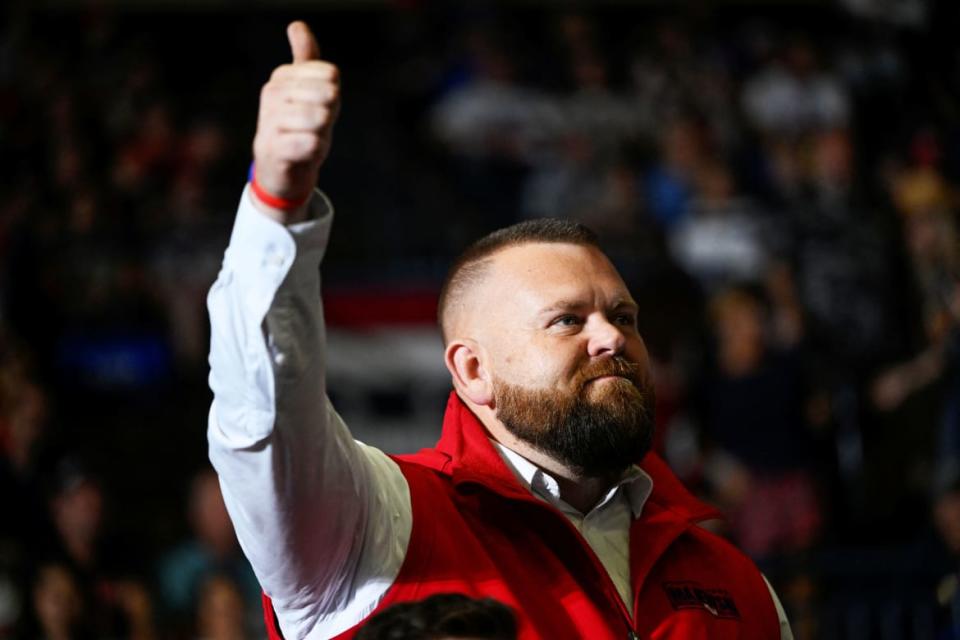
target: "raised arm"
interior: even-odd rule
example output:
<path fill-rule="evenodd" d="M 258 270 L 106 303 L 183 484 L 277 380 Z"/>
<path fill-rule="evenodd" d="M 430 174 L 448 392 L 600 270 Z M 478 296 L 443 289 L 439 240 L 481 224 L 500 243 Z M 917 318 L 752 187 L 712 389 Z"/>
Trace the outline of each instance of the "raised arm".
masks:
<path fill-rule="evenodd" d="M 398 573 L 410 534 L 410 504 L 407 486 L 397 466 L 383 453 L 355 442 L 327 399 L 325 380 L 325 337 L 321 303 L 319 269 L 333 214 L 327 199 L 314 189 L 320 167 L 327 154 L 339 103 L 338 69 L 320 59 L 315 39 L 306 24 L 297 21 L 287 28 L 294 62 L 278 67 L 262 91 L 254 149 L 256 182 L 244 191 L 223 267 L 207 298 L 211 321 L 210 384 L 214 397 L 209 417 L 210 458 L 219 475 L 225 499 L 239 539 L 263 587 L 272 600 L 286 638 L 329 637 L 355 624 L 373 607 Z"/>

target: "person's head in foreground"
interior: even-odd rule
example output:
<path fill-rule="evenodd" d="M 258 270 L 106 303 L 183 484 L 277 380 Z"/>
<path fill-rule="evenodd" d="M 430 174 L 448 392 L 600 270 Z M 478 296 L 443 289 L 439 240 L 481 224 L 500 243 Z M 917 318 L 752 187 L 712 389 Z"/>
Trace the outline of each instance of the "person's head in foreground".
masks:
<path fill-rule="evenodd" d="M 649 379 L 647 351 L 637 329 L 637 306 L 613 265 L 598 247 L 595 235 L 583 225 L 559 220 L 544 219 L 524 222 L 495 232 L 474 243 L 452 267 L 440 295 L 438 315 L 446 347 L 445 360 L 458 394 L 497 440 L 554 473 L 571 480 L 591 478 L 610 480 L 641 459 L 651 445 L 653 419 L 653 394 Z"/>
<path fill-rule="evenodd" d="M 390 607 L 373 617 L 364 625 L 356 636 L 356 640 L 514 640 L 517 636 L 516 623 L 513 613 L 506 605 L 490 598 L 476 599 L 460 594 L 437 594 L 420 601 L 401 603 Z"/>

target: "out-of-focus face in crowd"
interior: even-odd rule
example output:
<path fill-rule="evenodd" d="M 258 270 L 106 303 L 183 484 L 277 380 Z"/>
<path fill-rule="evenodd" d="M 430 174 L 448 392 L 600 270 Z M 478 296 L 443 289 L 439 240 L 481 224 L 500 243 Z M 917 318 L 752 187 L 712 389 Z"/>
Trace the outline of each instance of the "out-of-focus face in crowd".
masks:
<path fill-rule="evenodd" d="M 235 534 L 222 495 L 216 474 L 211 470 L 206 470 L 196 477 L 192 486 L 188 515 L 196 536 L 216 555 L 226 555 L 234 550 L 237 544 Z"/>

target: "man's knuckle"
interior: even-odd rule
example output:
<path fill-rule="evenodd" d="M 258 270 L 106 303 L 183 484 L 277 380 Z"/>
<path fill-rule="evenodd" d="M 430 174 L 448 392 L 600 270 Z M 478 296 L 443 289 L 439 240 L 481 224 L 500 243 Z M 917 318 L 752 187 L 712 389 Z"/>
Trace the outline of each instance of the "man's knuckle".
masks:
<path fill-rule="evenodd" d="M 331 119 L 331 112 L 327 107 L 321 106 L 317 106 L 315 111 L 313 114 L 313 122 L 317 129 L 321 129 L 327 126 Z"/>
<path fill-rule="evenodd" d="M 293 65 L 288 64 L 284 64 L 279 66 L 274 69 L 271 75 L 271 79 L 278 78 L 282 77 L 289 74 Z"/>
<path fill-rule="evenodd" d="M 275 111 L 278 105 L 282 105 L 286 100 L 288 92 L 283 85 L 272 83 L 265 88 L 262 98 L 262 104 L 271 112 Z"/>
<path fill-rule="evenodd" d="M 301 151 L 305 157 L 310 157 L 315 156 L 319 150 L 320 146 L 320 141 L 318 137 L 311 135 L 304 138 L 301 143 Z"/>
<path fill-rule="evenodd" d="M 293 163 L 299 161 L 302 154 L 295 138 L 291 140 L 290 136 L 285 136 L 283 141 L 277 154 L 279 161 L 285 168 L 289 168 Z"/>

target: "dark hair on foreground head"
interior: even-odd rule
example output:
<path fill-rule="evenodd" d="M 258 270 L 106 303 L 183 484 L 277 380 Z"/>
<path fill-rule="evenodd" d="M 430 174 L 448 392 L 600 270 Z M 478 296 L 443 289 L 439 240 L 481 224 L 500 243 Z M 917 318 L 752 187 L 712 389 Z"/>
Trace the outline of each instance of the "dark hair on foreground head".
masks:
<path fill-rule="evenodd" d="M 462 594 L 435 594 L 421 601 L 401 603 L 390 607 L 370 619 L 355 636 L 355 640 L 438 640 L 448 638 L 465 638 L 489 640 L 515 640 L 517 634 L 515 617 L 509 607 L 493 599 L 474 599 Z"/>
<path fill-rule="evenodd" d="M 447 322 L 450 308 L 461 300 L 466 290 L 481 281 L 490 264 L 490 258 L 496 253 L 507 248 L 524 244 L 541 243 L 556 243 L 581 245 L 599 247 L 598 239 L 595 233 L 584 225 L 566 220 L 542 218 L 522 222 L 494 231 L 471 244 L 454 262 L 448 272 L 441 289 L 438 302 L 438 320 L 445 342 L 449 337 L 447 333 Z"/>

